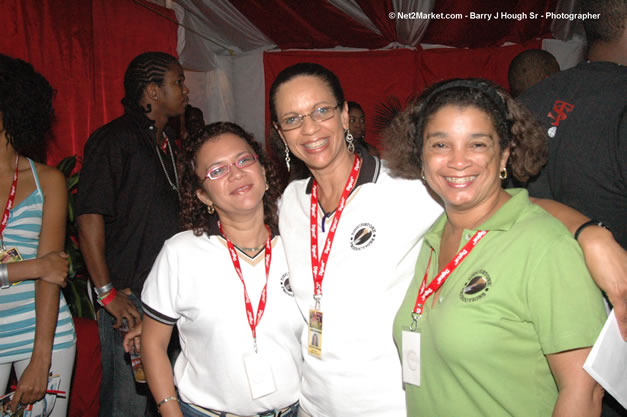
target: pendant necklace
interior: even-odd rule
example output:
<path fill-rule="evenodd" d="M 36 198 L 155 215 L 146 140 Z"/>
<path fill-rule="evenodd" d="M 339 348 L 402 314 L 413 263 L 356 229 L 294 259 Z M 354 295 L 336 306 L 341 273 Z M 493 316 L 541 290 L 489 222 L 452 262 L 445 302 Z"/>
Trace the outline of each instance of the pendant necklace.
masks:
<path fill-rule="evenodd" d="M 176 165 L 171 147 L 170 142 L 165 135 L 167 146 L 170 156 L 173 168 L 175 182 L 173 183 L 168 173 L 166 168 L 160 151 L 158 145 L 155 144 L 155 148 L 162 168 L 168 182 L 172 189 L 176 191 L 178 196 L 179 200 L 181 199 L 179 191 L 179 180 Z"/>

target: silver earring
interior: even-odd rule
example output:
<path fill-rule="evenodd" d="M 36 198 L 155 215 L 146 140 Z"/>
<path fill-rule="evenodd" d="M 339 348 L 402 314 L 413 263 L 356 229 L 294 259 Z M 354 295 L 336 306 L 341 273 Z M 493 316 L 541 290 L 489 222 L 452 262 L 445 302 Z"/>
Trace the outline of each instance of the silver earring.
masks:
<path fill-rule="evenodd" d="M 285 160 L 287 168 L 287 171 L 290 172 L 290 158 L 289 149 L 287 145 L 285 143 Z"/>
<path fill-rule="evenodd" d="M 504 180 L 507 178 L 507 170 L 508 169 L 504 168 L 500 171 L 499 175 L 499 179 Z"/>
<path fill-rule="evenodd" d="M 353 142 L 354 138 L 350 131 L 347 129 L 346 131 L 345 138 L 349 152 L 354 153 L 355 149 L 354 143 Z"/>
<path fill-rule="evenodd" d="M 269 186 L 267 182 L 265 185 L 265 191 L 268 191 L 269 190 Z"/>
<path fill-rule="evenodd" d="M 211 215 L 215 213 L 215 209 L 213 205 L 211 204 L 207 206 L 207 212 Z"/>

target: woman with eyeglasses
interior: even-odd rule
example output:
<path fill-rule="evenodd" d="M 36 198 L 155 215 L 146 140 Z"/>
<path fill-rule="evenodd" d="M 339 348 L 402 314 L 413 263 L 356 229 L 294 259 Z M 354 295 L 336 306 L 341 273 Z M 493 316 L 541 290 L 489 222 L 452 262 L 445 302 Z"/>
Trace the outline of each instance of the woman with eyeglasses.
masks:
<path fill-rule="evenodd" d="M 132 332 L 125 340 L 127 350 L 132 348 L 133 339 L 141 330 L 141 355 L 147 380 L 162 416 L 296 416 L 301 378 L 300 370 L 302 361 L 299 341 L 303 326 L 303 320 L 293 299 L 282 242 L 277 233 L 276 202 L 281 191 L 276 173 L 251 135 L 235 124 L 223 122 L 207 125 L 183 143 L 181 220 L 185 230 L 166 241 L 145 283 L 141 296 L 145 314 L 142 329 Z M 167 354 L 167 348 L 174 324 L 178 327 L 181 351 L 172 370 Z"/>
<path fill-rule="evenodd" d="M 298 172 L 298 164 L 305 164 L 308 178 L 291 182 L 282 197 L 279 217 L 281 234 L 284 241 L 293 290 L 299 307 L 308 322 L 302 338 L 304 360 L 300 415 L 380 417 L 406 416 L 403 391 L 400 378 L 401 368 L 392 338 L 393 319 L 411 278 L 420 237 L 441 212 L 441 208 L 427 193 L 421 182 L 391 178 L 379 159 L 354 146 L 349 129 L 348 106 L 338 79 L 331 71 L 317 64 L 301 63 L 287 68 L 278 75 L 270 90 L 270 109 L 275 135 L 292 173 Z"/>
<path fill-rule="evenodd" d="M 308 323 L 302 337 L 304 362 L 299 416 L 328 417 L 338 416 L 381 417 L 407 416 L 400 363 L 392 335 L 393 321 L 411 280 L 422 237 L 442 211 L 420 180 L 395 178 L 380 160 L 355 147 L 349 130 L 348 110 L 338 78 L 328 69 L 314 63 L 299 63 L 286 68 L 277 77 L 270 88 L 269 101 L 274 147 L 281 150 L 292 179 L 280 200 L 279 227 L 285 246 L 292 287 L 298 306 Z M 606 283 L 602 288 L 615 294 L 624 279 L 617 257 L 604 262 L 606 251 L 597 248 L 617 248 L 610 235 L 592 226 L 582 237 L 589 269 L 600 272 L 594 279 Z M 585 221 L 585 217 L 555 202 L 545 201 L 543 206 L 574 230 Z M 409 161 L 417 166 L 420 162 L 417 155 L 409 155 Z"/>

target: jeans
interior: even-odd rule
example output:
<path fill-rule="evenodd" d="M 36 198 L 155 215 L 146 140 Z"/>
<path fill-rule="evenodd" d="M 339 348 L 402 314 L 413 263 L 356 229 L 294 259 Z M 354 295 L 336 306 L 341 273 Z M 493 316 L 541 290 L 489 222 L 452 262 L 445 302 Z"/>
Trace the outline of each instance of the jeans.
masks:
<path fill-rule="evenodd" d="M 201 417 L 214 416 L 214 414 L 207 414 L 197 410 L 181 400 L 179 396 L 179 406 L 184 417 Z M 291 409 L 280 415 L 280 417 L 296 417 L 297 415 L 298 406 L 296 405 Z"/>
<path fill-rule="evenodd" d="M 102 378 L 100 393 L 100 404 L 99 417 L 142 417 L 151 415 L 148 411 L 148 400 L 150 396 L 147 384 L 139 384 L 135 382 L 129 358 L 122 346 L 123 339 L 118 330 L 113 328 L 116 321 L 104 308 L 98 314 L 99 335 L 101 346 Z M 142 311 L 140 300 L 134 295 L 130 295 L 129 299 L 134 303 L 141 315 Z"/>

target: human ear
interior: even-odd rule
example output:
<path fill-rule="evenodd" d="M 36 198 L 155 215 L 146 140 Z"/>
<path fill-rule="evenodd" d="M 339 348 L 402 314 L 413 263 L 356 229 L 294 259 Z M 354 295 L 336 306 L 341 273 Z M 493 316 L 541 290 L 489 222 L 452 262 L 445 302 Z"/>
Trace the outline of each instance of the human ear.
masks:
<path fill-rule="evenodd" d="M 196 195 L 199 200 L 203 203 L 208 206 L 212 206 L 213 202 L 209 196 L 204 189 L 200 188 L 196 190 Z"/>

